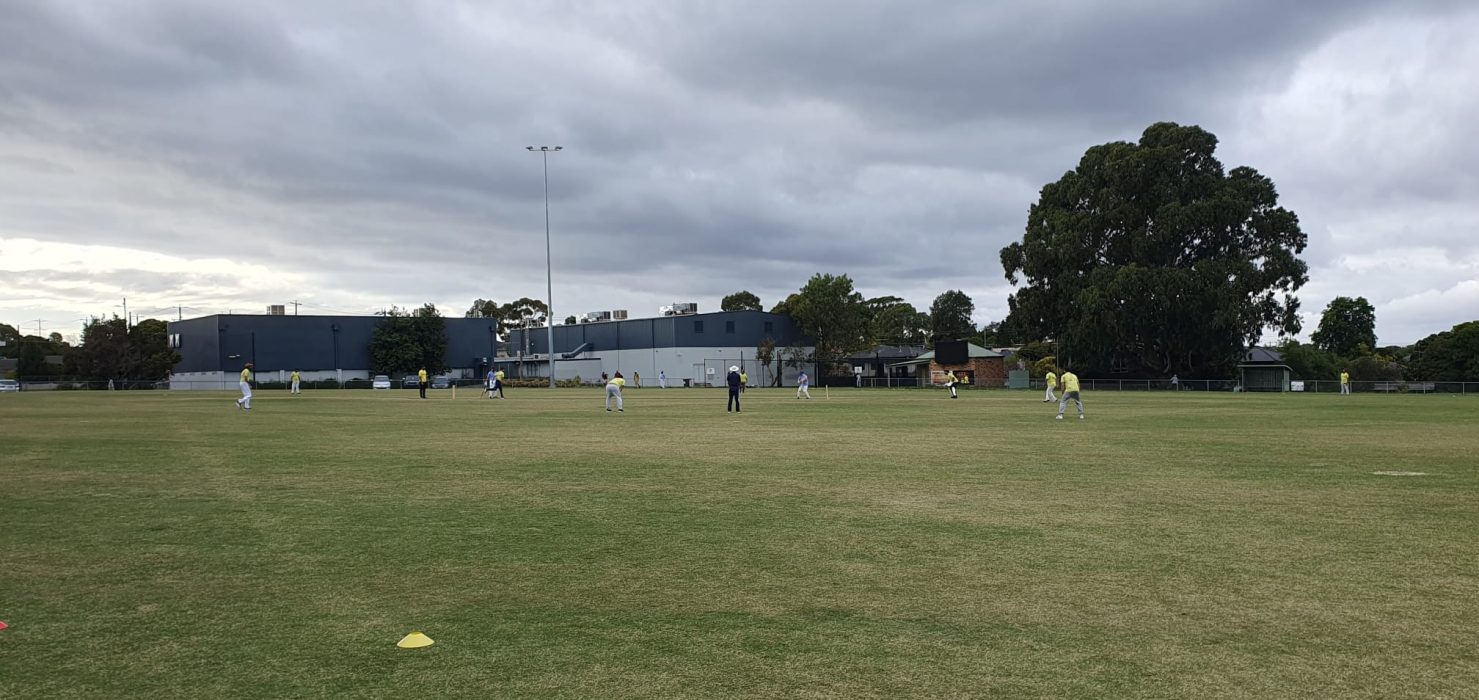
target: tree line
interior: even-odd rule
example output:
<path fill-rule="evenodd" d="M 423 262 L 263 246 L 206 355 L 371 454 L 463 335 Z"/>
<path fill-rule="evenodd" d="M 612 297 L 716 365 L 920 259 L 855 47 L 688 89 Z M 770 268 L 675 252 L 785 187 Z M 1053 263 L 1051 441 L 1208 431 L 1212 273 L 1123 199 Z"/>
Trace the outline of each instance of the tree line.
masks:
<path fill-rule="evenodd" d="M 166 379 L 181 357 L 169 347 L 167 321 L 147 318 L 129 326 L 124 319 L 115 316 L 109 319 L 97 318 L 89 320 L 83 329 L 79 344 L 74 346 L 64 340 L 60 333 L 52 333 L 48 336 L 23 335 L 13 326 L 0 323 L 0 356 L 18 360 L 12 378 L 24 380 L 93 381 L 150 381 Z"/>

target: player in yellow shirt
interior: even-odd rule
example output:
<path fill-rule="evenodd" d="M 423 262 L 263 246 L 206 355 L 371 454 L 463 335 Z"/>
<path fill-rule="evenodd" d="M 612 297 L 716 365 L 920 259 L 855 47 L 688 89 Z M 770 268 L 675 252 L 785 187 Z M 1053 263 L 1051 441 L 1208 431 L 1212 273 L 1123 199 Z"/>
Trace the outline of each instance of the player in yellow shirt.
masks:
<path fill-rule="evenodd" d="M 1076 404 L 1080 420 L 1084 419 L 1084 413 L 1080 393 L 1079 379 L 1072 371 L 1065 369 L 1060 379 L 1063 391 L 1063 395 L 1059 403 L 1059 410 L 1056 420 L 1062 420 L 1064 412 L 1069 401 L 1072 401 Z"/>
<path fill-rule="evenodd" d="M 1347 395 L 1351 393 L 1349 379 L 1349 374 L 1347 370 L 1342 370 L 1339 376 L 1340 380 L 1340 391 L 1341 395 Z"/>
<path fill-rule="evenodd" d="M 504 386 L 505 372 L 500 369 L 494 374 L 494 390 L 500 399 L 506 398 L 503 389 Z"/>
<path fill-rule="evenodd" d="M 944 379 L 952 399 L 958 398 L 957 391 L 955 387 L 959 380 L 956 374 L 950 369 Z"/>
<path fill-rule="evenodd" d="M 299 371 L 295 369 L 291 372 L 290 377 L 291 384 L 290 393 L 293 394 L 301 394 L 300 383 L 301 377 Z"/>
<path fill-rule="evenodd" d="M 748 376 L 746 372 L 742 370 L 740 373 L 740 392 L 743 393 L 748 385 Z"/>
<path fill-rule="evenodd" d="M 423 367 L 418 372 L 418 380 L 419 394 L 421 399 L 426 399 L 426 393 L 428 385 L 428 371 Z"/>
<path fill-rule="evenodd" d="M 1051 370 L 1046 373 L 1045 379 L 1046 381 L 1046 392 L 1044 402 L 1055 402 L 1057 398 L 1054 393 L 1054 389 L 1058 386 L 1058 376 Z"/>
<path fill-rule="evenodd" d="M 250 404 L 252 396 L 251 382 L 253 377 L 253 363 L 249 362 L 244 365 L 240 375 L 240 380 L 239 385 L 242 395 L 236 402 L 239 408 L 246 410 L 251 410 Z"/>
<path fill-rule="evenodd" d="M 618 412 L 624 412 L 623 400 L 621 391 L 626 382 L 621 373 L 618 370 L 609 381 L 606 386 L 606 402 L 605 411 L 611 412 L 611 402 L 613 397 L 615 398 Z"/>

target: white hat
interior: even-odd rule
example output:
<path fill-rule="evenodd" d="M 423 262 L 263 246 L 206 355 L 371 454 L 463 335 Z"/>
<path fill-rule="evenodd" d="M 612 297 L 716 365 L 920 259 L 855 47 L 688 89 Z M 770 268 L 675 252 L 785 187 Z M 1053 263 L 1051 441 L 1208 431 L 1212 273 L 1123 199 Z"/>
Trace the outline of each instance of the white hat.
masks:
<path fill-rule="evenodd" d="M 735 372 L 739 371 L 739 370 L 738 366 L 731 366 L 728 371 Z"/>

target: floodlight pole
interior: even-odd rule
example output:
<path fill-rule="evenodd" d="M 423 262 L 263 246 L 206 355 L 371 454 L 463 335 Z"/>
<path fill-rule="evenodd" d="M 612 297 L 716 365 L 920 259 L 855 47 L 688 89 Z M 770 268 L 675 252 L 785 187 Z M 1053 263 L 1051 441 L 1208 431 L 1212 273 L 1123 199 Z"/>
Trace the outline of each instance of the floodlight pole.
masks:
<path fill-rule="evenodd" d="M 546 317 L 549 361 L 549 386 L 552 390 L 556 387 L 553 330 L 552 273 L 550 235 L 549 193 L 548 184 L 548 164 L 547 157 L 550 152 L 557 152 L 562 150 L 563 146 L 541 146 L 537 148 L 533 146 L 527 146 L 528 151 L 541 153 L 543 162 L 547 260 L 547 306 Z M 525 333 L 527 337 L 527 328 Z"/>

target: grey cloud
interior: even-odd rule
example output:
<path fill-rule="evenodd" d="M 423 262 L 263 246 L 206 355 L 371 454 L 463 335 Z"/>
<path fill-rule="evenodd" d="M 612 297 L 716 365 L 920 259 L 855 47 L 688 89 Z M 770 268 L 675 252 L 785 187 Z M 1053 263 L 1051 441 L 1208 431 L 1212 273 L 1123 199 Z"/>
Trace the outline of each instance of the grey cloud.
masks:
<path fill-rule="evenodd" d="M 1311 267 L 1329 270 L 1343 243 L 1430 201 L 1454 210 L 1424 230 L 1424 243 L 1468 251 L 1462 236 L 1435 230 L 1450 222 L 1473 222 L 1474 175 L 1457 166 L 1475 153 L 1461 106 L 1443 114 L 1431 149 L 1368 177 L 1378 153 L 1351 136 L 1348 159 L 1332 158 L 1330 145 L 1277 138 L 1279 126 L 1245 114 L 1261 97 L 1285 90 L 1307 56 L 1344 32 L 1398 17 L 1456 17 L 1462 3 L 1377 1 L 1165 3 L 937 3 L 928 7 L 873 2 L 704 4 L 626 3 L 597 12 L 541 5 L 168 1 L 115 5 L 5 2 L 0 33 L 0 164 L 21 163 L 27 174 L 0 172 L 0 237 L 28 235 L 75 243 L 102 243 L 197 257 L 227 256 L 306 276 L 339 307 L 434 301 L 461 311 L 473 297 L 540 295 L 543 288 L 543 185 L 539 160 L 524 145 L 563 144 L 567 150 L 549 159 L 557 310 L 619 304 L 637 310 L 749 288 L 773 301 L 817 271 L 847 272 L 865 289 L 909 290 L 918 306 L 946 288 L 971 289 L 983 318 L 1004 312 L 1006 290 L 995 252 L 1018 235 L 1038 188 L 1073 166 L 1087 145 L 1135 137 L 1151 121 L 1203 123 L 1222 137 L 1225 163 L 1251 165 L 1273 176 L 1312 234 Z M 133 282 L 162 295 L 174 291 L 141 277 Z"/>

